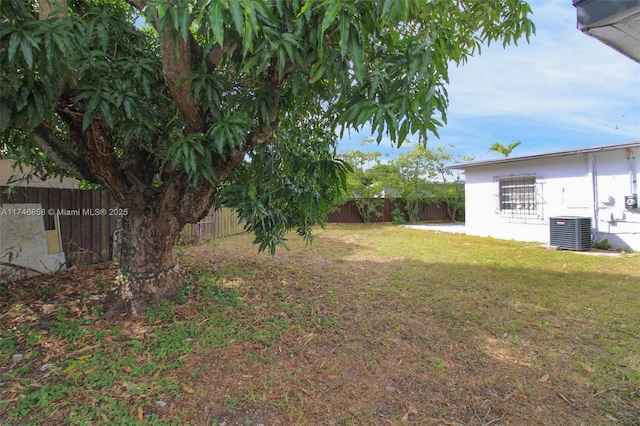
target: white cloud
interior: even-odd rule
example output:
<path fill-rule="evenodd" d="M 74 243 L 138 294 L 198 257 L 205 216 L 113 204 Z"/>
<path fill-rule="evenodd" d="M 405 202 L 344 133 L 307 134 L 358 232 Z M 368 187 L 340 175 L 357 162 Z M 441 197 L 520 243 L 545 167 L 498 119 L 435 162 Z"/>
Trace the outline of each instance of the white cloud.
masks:
<path fill-rule="evenodd" d="M 631 119 L 640 118 L 638 108 L 640 104 L 640 66 L 607 46 L 577 30 L 575 10 L 569 2 L 539 1 L 532 4 L 534 22 L 539 22 L 536 35 L 529 44 L 523 43 L 503 49 L 498 45 L 483 49 L 482 55 L 473 58 L 462 68 L 451 68 L 450 113 L 469 117 L 496 116 L 534 117 L 557 126 L 586 127 L 599 131 L 612 130 L 612 120 L 623 114 Z M 628 126 L 627 136 L 638 135 L 639 119 L 634 126 Z"/>

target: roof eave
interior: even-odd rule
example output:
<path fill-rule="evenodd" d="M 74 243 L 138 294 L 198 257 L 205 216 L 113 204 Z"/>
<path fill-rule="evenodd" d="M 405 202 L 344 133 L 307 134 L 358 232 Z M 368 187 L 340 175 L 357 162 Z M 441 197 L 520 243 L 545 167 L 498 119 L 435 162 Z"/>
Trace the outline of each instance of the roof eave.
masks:
<path fill-rule="evenodd" d="M 573 0 L 573 4 L 576 8 L 577 20 L 577 28 L 584 33 L 594 38 L 626 56 L 636 62 L 640 63 L 640 0 Z"/>
<path fill-rule="evenodd" d="M 567 150 L 557 151 L 523 156 L 500 158 L 501 159 L 477 161 L 453 165 L 446 167 L 451 170 L 463 170 L 467 168 L 474 167 L 506 163 L 530 160 L 565 156 L 586 154 L 590 153 L 597 152 L 636 147 L 640 147 L 640 140 L 631 142 L 599 146 L 587 148 Z"/>

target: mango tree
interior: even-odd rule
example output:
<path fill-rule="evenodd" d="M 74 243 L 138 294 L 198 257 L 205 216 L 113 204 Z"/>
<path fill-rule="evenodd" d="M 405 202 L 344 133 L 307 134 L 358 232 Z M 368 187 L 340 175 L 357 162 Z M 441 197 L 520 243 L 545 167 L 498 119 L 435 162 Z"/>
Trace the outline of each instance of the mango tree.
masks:
<path fill-rule="evenodd" d="M 326 0 L 1 0 L 0 5 L 0 129 L 4 151 L 19 153 L 23 162 L 46 163 L 48 167 L 97 184 L 107 190 L 128 214 L 122 218 L 121 247 L 114 309 L 138 315 L 155 299 L 172 298 L 182 279 L 171 246 L 185 224 L 199 221 L 215 202 L 236 208 L 261 248 L 273 251 L 291 229 L 308 238 L 311 227 L 322 221 L 332 200 L 344 185 L 348 166 L 335 156 L 335 135 L 370 125 L 379 142 L 386 135 L 398 146 L 412 133 L 423 141 L 446 120 L 448 65 L 463 63 L 486 42 L 512 43 L 533 33 L 530 7 L 521 0 L 436 0 L 432 1 Z"/>

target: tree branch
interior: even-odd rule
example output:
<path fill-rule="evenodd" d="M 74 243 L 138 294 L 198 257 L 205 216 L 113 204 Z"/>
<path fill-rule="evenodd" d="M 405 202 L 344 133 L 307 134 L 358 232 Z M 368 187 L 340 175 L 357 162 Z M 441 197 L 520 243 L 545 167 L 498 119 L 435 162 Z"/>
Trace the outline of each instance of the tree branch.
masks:
<path fill-rule="evenodd" d="M 81 145 L 81 150 L 87 159 L 88 166 L 95 175 L 99 177 L 99 183 L 107 189 L 114 197 L 117 202 L 123 206 L 131 208 L 138 207 L 145 204 L 143 190 L 148 188 L 136 178 L 131 173 L 123 174 L 120 166 L 118 157 L 114 150 L 114 144 L 110 136 L 109 132 L 100 120 L 94 120 L 90 126 L 83 133 L 83 142 Z"/>
<path fill-rule="evenodd" d="M 174 37 L 170 18 L 166 22 L 164 28 L 160 28 L 160 23 L 157 18 L 153 20 L 157 31 L 160 35 L 160 45 L 163 68 L 163 76 L 173 99 L 184 117 L 187 126 L 185 133 L 189 134 L 202 132 L 206 131 L 206 121 L 203 113 L 199 109 L 192 95 L 192 90 L 189 77 L 195 70 L 193 64 L 193 53 L 198 51 L 198 46 L 192 45 L 198 42 L 191 36 L 186 41 L 180 37 Z"/>
<path fill-rule="evenodd" d="M 245 145 L 243 149 L 235 150 L 228 154 L 227 159 L 222 166 L 215 169 L 215 174 L 218 185 L 224 181 L 230 173 L 232 173 L 244 161 L 246 154 L 269 140 L 278 125 L 278 120 L 279 106 L 281 94 L 281 82 L 277 72 L 277 60 L 274 56 L 269 67 L 267 82 L 269 86 L 274 87 L 273 96 L 273 102 L 269 112 L 268 123 L 261 123 L 252 131 L 247 133 L 245 137 Z"/>
<path fill-rule="evenodd" d="M 214 187 L 204 179 L 200 179 L 196 185 L 188 184 L 188 178 L 185 176 L 180 183 L 185 185 L 180 194 L 180 201 L 178 205 L 183 206 L 188 206 L 188 208 L 181 208 L 173 214 L 182 223 L 196 223 L 204 217 L 212 205 L 219 188 L 218 186 Z"/>
<path fill-rule="evenodd" d="M 146 0 L 126 0 L 127 3 L 137 10 L 141 12 L 143 11 L 146 6 Z"/>
<path fill-rule="evenodd" d="M 240 150 L 235 150 L 228 154 L 227 159 L 222 166 L 215 169 L 216 182 L 214 186 L 203 179 L 198 180 L 196 185 L 190 184 L 186 173 L 174 171 L 167 182 L 169 188 L 180 187 L 179 191 L 169 189 L 165 190 L 162 201 L 162 205 L 175 205 L 165 198 L 176 193 L 180 194 L 180 201 L 177 205 L 182 206 L 189 206 L 189 208 L 182 208 L 173 212 L 173 217 L 182 223 L 195 223 L 203 218 L 211 206 L 219 190 L 221 183 L 236 169 L 242 164 L 248 152 L 267 142 L 277 127 L 277 123 L 273 122 L 271 126 L 261 125 L 255 130 L 247 134 L 245 147 Z"/>
<path fill-rule="evenodd" d="M 123 153 L 119 159 L 121 169 L 129 181 L 134 182 L 138 182 L 142 185 L 147 186 L 152 186 L 154 178 L 158 170 L 157 161 L 164 161 L 159 154 L 150 149 L 141 141 L 134 140 L 123 148 Z"/>
<path fill-rule="evenodd" d="M 76 154 L 73 150 L 68 148 L 64 142 L 54 134 L 54 132 L 43 124 L 41 124 L 34 130 L 34 141 L 43 152 L 51 159 L 57 163 L 59 167 L 66 170 L 72 174 L 77 178 L 96 182 L 97 180 L 94 174 L 92 173 L 83 157 Z"/>
<path fill-rule="evenodd" d="M 237 47 L 237 43 L 233 42 L 226 41 L 223 46 L 216 44 L 209 52 L 206 56 L 205 60 L 209 71 L 212 71 L 219 66 L 225 54 L 232 54 Z"/>
<path fill-rule="evenodd" d="M 98 118 L 94 119 L 87 129 L 83 131 L 82 126 L 83 114 L 64 109 L 57 111 L 62 120 L 67 124 L 71 138 L 76 141 L 78 148 L 78 153 L 76 157 L 82 159 L 83 170 L 84 174 L 79 176 L 99 184 L 108 190 L 118 203 L 125 207 L 134 207 L 138 204 L 144 205 L 145 201 L 140 199 L 143 187 L 138 180 L 130 180 L 122 173 L 118 158 L 114 150 L 114 145 L 110 132 Z"/>

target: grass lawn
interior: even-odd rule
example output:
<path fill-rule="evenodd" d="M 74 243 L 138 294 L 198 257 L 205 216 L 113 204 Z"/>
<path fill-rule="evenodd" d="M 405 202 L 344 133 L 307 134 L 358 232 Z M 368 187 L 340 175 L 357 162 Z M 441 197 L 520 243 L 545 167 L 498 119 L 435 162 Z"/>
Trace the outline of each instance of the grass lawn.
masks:
<path fill-rule="evenodd" d="M 532 244 L 400 228 L 389 225 L 335 225 L 318 231 L 311 247 L 291 236 L 290 250 L 279 250 L 275 257 L 258 253 L 249 235 L 219 239 L 206 245 L 179 249 L 190 281 L 181 291 L 177 303 L 160 303 L 141 318 L 106 322 L 100 319 L 104 291 L 117 272 L 112 264 L 98 265 L 0 287 L 0 424 L 22 425 L 65 424 L 322 425 L 594 425 L 607 424 L 640 425 L 640 255 L 598 256 L 572 252 L 546 250 Z"/>

